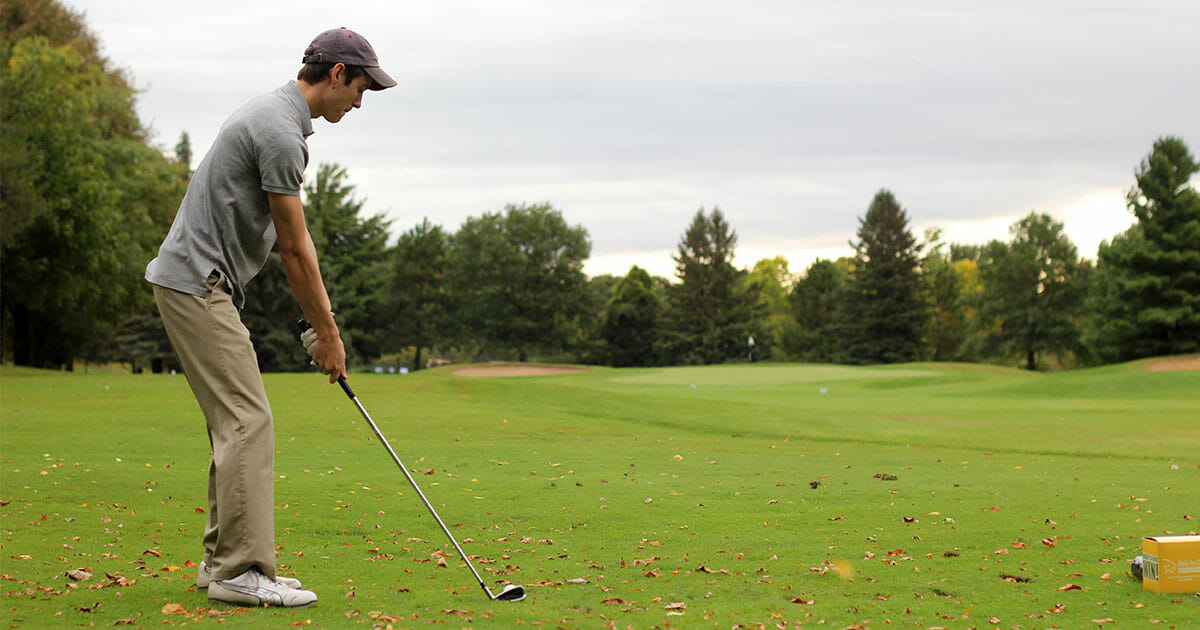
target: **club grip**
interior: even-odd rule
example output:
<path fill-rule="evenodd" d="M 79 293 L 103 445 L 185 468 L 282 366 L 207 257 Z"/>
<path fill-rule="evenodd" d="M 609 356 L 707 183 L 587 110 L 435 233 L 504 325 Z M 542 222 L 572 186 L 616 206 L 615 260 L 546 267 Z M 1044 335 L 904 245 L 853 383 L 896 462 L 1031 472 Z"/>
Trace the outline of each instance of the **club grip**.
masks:
<path fill-rule="evenodd" d="M 339 377 L 337 382 L 349 398 L 354 399 L 357 397 L 356 396 L 344 377 Z M 301 318 L 295 322 L 300 333 L 302 334 L 307 331 L 311 327 L 307 319 Z"/>

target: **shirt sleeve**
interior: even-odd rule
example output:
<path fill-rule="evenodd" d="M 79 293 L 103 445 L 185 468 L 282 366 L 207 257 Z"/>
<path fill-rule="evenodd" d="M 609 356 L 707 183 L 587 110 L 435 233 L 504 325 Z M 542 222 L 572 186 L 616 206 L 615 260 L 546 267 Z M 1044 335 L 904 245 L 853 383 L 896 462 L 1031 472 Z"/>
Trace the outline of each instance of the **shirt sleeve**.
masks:
<path fill-rule="evenodd" d="M 308 148 L 302 136 L 283 133 L 281 134 L 267 134 L 258 148 L 258 165 L 261 178 L 261 188 L 268 192 L 287 195 L 300 195 L 303 179 L 303 173 L 308 163 Z"/>

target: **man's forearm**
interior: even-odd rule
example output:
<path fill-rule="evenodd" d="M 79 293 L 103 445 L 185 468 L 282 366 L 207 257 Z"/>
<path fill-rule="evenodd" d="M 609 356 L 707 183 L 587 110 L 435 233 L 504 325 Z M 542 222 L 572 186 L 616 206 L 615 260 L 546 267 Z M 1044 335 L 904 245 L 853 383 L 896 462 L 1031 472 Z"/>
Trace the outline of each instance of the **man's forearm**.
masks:
<path fill-rule="evenodd" d="M 315 249 L 310 236 L 298 247 L 281 249 L 281 256 L 285 273 L 294 296 L 319 338 L 329 338 L 338 336 L 338 329 L 331 312 L 331 302 L 323 282 Z"/>

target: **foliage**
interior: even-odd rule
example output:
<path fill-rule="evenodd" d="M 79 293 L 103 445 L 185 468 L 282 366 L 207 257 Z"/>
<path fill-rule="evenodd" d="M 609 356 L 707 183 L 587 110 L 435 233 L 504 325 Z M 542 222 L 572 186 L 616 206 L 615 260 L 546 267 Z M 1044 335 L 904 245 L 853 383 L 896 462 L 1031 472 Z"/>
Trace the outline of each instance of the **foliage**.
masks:
<path fill-rule="evenodd" d="M 964 251 L 961 247 L 951 243 L 948 254 L 940 229 L 927 229 L 924 247 L 925 253 L 921 265 L 922 274 L 925 281 L 925 297 L 930 316 L 927 321 L 922 352 L 922 357 L 937 361 L 951 361 L 970 357 L 963 352 L 971 324 L 976 318 L 975 306 L 980 288 L 978 276 L 977 252 Z M 962 255 L 973 255 L 973 258 L 963 258 Z"/>
<path fill-rule="evenodd" d="M 793 321 L 786 333 L 785 342 L 789 353 L 800 360 L 807 362 L 833 362 L 838 345 L 836 335 L 836 319 L 837 305 L 843 300 L 852 266 L 848 260 L 836 262 L 818 258 L 810 264 L 800 279 L 796 281 L 788 297 L 789 306 Z"/>
<path fill-rule="evenodd" d="M 732 263 L 737 237 L 719 208 L 714 208 L 710 215 L 700 208 L 680 241 L 675 259 L 677 276 L 680 282 L 669 287 L 664 329 L 660 341 L 665 358 L 669 363 L 700 364 L 719 363 L 746 356 L 748 338 L 753 335 L 762 336 L 756 296 L 744 282 L 745 272 L 735 268 Z"/>
<path fill-rule="evenodd" d="M 54 2 L 19 1 L 4 4 L 0 87 L 4 100 L 0 153 L 0 265 L 4 267 L 0 290 L 6 326 L 2 337 L 13 344 L 12 360 L 21 365 L 69 366 L 76 357 L 103 354 L 104 342 L 125 318 L 148 311 L 151 291 L 140 278 L 183 193 L 179 168 L 149 145 L 133 110 L 134 91 L 121 73 L 109 69 L 79 17 Z"/>
<path fill-rule="evenodd" d="M 451 240 L 450 261 L 451 284 L 460 323 L 459 336 L 461 340 L 478 343 L 495 351 L 512 351 L 524 362 L 532 351 L 560 351 L 566 349 L 579 328 L 587 291 L 586 278 L 581 267 L 590 253 L 591 244 L 585 228 L 567 225 L 560 212 L 546 203 L 535 205 L 508 205 L 502 213 L 490 213 L 468 219 Z"/>
<path fill-rule="evenodd" d="M 1152 151 L 1136 171 L 1136 186 L 1127 193 L 1128 207 L 1137 218 L 1137 223 L 1126 232 L 1101 245 L 1098 254 L 1098 274 L 1089 299 L 1094 314 L 1089 331 L 1089 342 L 1101 359 L 1108 361 L 1200 351 L 1200 194 L 1188 181 L 1200 167 L 1180 138 L 1164 137 L 1155 143 Z"/>
<path fill-rule="evenodd" d="M 1011 226 L 1012 239 L 1009 244 L 993 241 L 983 248 L 979 269 L 982 288 L 976 303 L 978 314 L 975 324 L 982 335 L 972 340 L 982 343 L 981 352 L 986 355 L 1023 357 L 1025 369 L 1038 370 L 1040 357 L 1048 354 L 1063 358 L 1081 351 L 1078 326 L 1082 315 L 1089 267 L 1079 260 L 1076 247 L 1063 232 L 1063 225 L 1047 215 L 1034 212 Z"/>
<path fill-rule="evenodd" d="M 659 323 L 663 308 L 662 300 L 655 290 L 654 282 L 649 273 L 635 265 L 613 288 L 604 320 L 602 331 L 608 354 L 608 364 L 619 367 L 655 365 L 658 359 L 656 351 Z"/>
<path fill-rule="evenodd" d="M 856 232 L 860 240 L 851 243 L 856 252 L 856 262 L 845 297 L 839 304 L 839 320 L 836 325 L 840 346 L 836 355 L 839 362 L 862 364 L 903 362 L 917 359 L 920 354 L 920 341 L 927 314 L 919 268 L 920 247 L 912 235 L 907 214 L 890 191 L 880 190 L 873 199 Z"/>
<path fill-rule="evenodd" d="M 448 341 L 451 331 L 451 298 L 448 275 L 449 263 L 449 238 L 440 226 L 432 225 L 426 217 L 421 223 L 402 234 L 391 254 L 391 266 L 388 270 L 387 287 L 378 323 L 386 346 L 392 349 L 407 347 L 415 348 L 412 370 L 421 370 L 421 348 L 432 350 Z"/>
<path fill-rule="evenodd" d="M 794 281 L 788 268 L 789 264 L 786 258 L 782 256 L 758 260 L 745 278 L 747 293 L 757 296 L 756 311 L 763 314 L 761 325 L 762 334 L 756 341 L 753 353 L 755 359 L 783 360 L 787 358 L 783 342 L 785 332 L 791 320 L 791 316 L 788 296 Z"/>

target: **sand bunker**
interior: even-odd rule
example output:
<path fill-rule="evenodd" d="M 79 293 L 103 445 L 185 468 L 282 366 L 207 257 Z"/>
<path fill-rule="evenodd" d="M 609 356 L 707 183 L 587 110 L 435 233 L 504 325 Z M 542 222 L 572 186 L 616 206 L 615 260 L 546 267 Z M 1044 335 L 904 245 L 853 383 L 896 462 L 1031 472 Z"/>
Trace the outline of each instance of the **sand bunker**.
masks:
<path fill-rule="evenodd" d="M 1143 369 L 1148 372 L 1177 371 L 1200 370 L 1200 355 L 1184 355 L 1186 356 L 1167 357 L 1152 359 L 1145 362 Z"/>
<path fill-rule="evenodd" d="M 506 364 L 496 364 L 478 365 L 457 369 L 453 371 L 454 376 L 477 377 L 513 377 L 546 376 L 580 373 L 586 370 L 582 368 L 564 367 L 558 366 Z"/>

